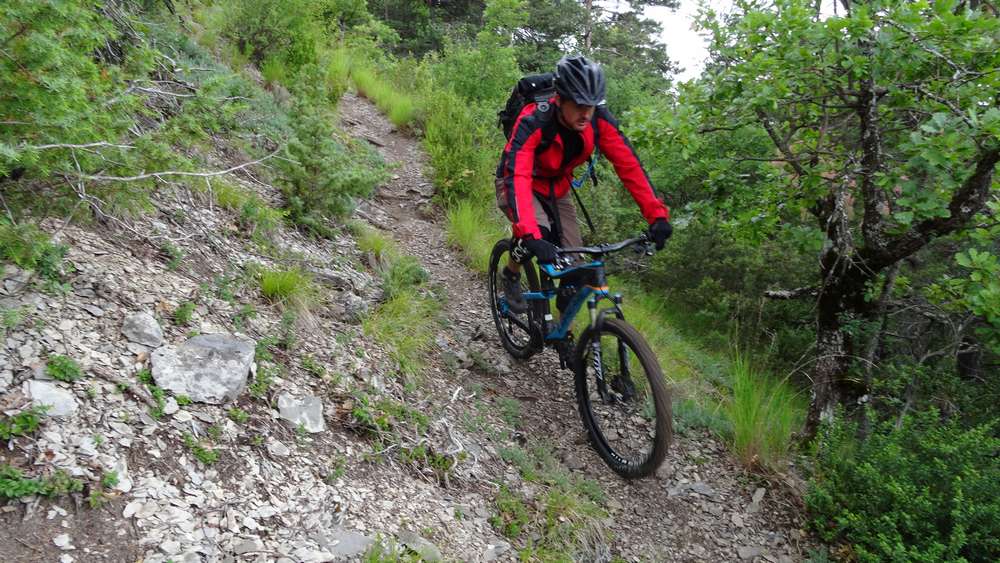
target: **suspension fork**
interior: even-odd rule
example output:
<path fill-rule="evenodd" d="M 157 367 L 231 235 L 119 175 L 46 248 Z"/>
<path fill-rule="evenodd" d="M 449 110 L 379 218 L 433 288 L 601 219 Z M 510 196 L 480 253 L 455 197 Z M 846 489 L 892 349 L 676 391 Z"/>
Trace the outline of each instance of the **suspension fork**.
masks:
<path fill-rule="evenodd" d="M 620 372 L 616 378 L 612 382 L 612 388 L 621 393 L 623 401 L 627 402 L 635 397 L 635 387 L 630 376 L 630 356 L 628 348 L 620 338 L 618 341 L 618 349 Z M 614 294 L 611 298 L 615 306 L 615 314 L 617 318 L 624 321 L 624 314 L 621 306 L 622 302 L 622 298 L 621 294 Z"/>

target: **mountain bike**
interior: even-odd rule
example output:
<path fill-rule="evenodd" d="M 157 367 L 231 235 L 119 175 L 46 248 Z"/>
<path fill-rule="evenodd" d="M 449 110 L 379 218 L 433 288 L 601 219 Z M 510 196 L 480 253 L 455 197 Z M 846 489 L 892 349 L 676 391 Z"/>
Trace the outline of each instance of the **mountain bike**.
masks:
<path fill-rule="evenodd" d="M 513 240 L 502 239 L 493 246 L 489 267 L 489 295 L 492 313 L 503 347 L 514 358 L 526 359 L 550 347 L 559 352 L 560 366 L 574 371 L 578 409 L 593 447 L 610 468 L 626 479 L 651 475 L 663 461 L 672 438 L 671 402 L 662 371 L 656 357 L 642 335 L 625 321 L 621 295 L 609 292 L 604 263 L 604 256 L 629 248 L 652 255 L 652 244 L 646 234 L 617 243 L 559 249 L 557 263 L 540 265 L 537 271 L 532 261 L 522 259 L 522 291 L 528 306 L 526 313 L 516 314 L 508 306 L 502 287 L 502 271 L 512 253 L 520 259 L 520 249 Z M 575 318 L 585 304 L 589 313 L 589 322 L 574 345 L 571 329 Z M 553 318 L 549 302 L 554 298 L 567 303 L 557 323 Z M 584 259 L 582 263 L 574 263 L 573 256 Z M 555 280 L 564 280 L 557 289 Z"/>

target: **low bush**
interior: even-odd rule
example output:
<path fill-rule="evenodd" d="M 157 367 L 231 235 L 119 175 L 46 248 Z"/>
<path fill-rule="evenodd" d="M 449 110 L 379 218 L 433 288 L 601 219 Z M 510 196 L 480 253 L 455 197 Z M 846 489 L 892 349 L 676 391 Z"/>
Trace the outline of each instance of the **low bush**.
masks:
<path fill-rule="evenodd" d="M 83 482 L 70 476 L 62 470 L 57 470 L 52 476 L 39 478 L 31 478 L 24 475 L 19 469 L 3 463 L 0 467 L 0 498 L 14 499 L 35 494 L 48 497 L 75 492 L 83 491 Z"/>
<path fill-rule="evenodd" d="M 429 275 L 415 256 L 405 255 L 391 261 L 383 270 L 383 286 L 386 299 L 393 299 L 401 293 L 429 281 Z"/>
<path fill-rule="evenodd" d="M 13 224 L 6 219 L 0 219 L 0 260 L 9 261 L 24 269 L 33 270 L 43 279 L 50 281 L 58 281 L 62 278 L 63 260 L 69 248 L 64 245 L 52 243 L 49 236 L 34 225 L 29 223 Z"/>
<path fill-rule="evenodd" d="M 824 541 L 849 544 L 858 561 L 955 561 L 986 562 L 1000 560 L 1000 441 L 996 434 L 996 423 L 965 429 L 956 420 L 942 420 L 935 410 L 904 417 L 898 428 L 893 420 L 883 423 L 863 442 L 857 442 L 855 425 L 839 421 L 825 429 L 820 438 L 816 473 L 812 478 L 806 504 L 811 513 L 811 525 Z"/>
<path fill-rule="evenodd" d="M 322 236 L 333 234 L 329 221 L 344 215 L 353 209 L 355 198 L 368 196 L 377 184 L 385 179 L 384 167 L 380 158 L 374 151 L 336 139 L 333 125 L 335 117 L 329 107 L 315 101 L 322 93 L 300 83 L 300 89 L 291 115 L 293 134 L 287 145 L 287 160 L 282 160 L 279 165 L 282 175 L 280 182 L 286 198 L 290 220 L 306 230 Z M 308 81 L 310 74 L 304 70 L 302 81 Z"/>
<path fill-rule="evenodd" d="M 41 423 L 42 417 L 47 409 L 44 407 L 32 407 L 25 410 L 9 415 L 0 414 L 0 440 L 6 441 L 17 436 L 27 436 L 34 433 L 38 428 Z"/>
<path fill-rule="evenodd" d="M 47 359 L 45 371 L 47 375 L 57 380 L 67 382 L 72 382 L 81 378 L 83 374 L 81 368 L 77 362 L 71 358 L 63 355 L 52 355 Z"/>

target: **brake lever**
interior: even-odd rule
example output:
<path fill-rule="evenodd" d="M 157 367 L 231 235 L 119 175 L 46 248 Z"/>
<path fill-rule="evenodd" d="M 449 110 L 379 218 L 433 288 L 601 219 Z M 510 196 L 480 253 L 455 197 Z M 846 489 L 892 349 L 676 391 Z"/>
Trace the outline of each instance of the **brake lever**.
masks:
<path fill-rule="evenodd" d="M 649 240 L 636 244 L 635 249 L 636 254 L 648 256 L 653 256 L 655 247 L 653 243 Z"/>

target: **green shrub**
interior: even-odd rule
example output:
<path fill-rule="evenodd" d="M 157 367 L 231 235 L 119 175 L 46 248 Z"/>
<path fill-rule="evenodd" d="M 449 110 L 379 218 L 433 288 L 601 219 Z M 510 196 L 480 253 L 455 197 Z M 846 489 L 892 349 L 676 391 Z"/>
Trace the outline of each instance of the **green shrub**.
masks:
<path fill-rule="evenodd" d="M 806 504 L 811 513 L 811 524 L 824 541 L 850 543 L 859 561 L 997 561 L 1000 557 L 1000 442 L 996 435 L 996 423 L 965 429 L 955 420 L 943 420 L 932 410 L 905 417 L 899 429 L 891 422 L 880 424 L 866 441 L 857 443 L 854 425 L 838 422 L 825 429 L 820 438 L 816 473 L 812 478 Z"/>
<path fill-rule="evenodd" d="M 72 382 L 82 377 L 82 370 L 76 361 L 64 355 L 51 355 L 46 362 L 46 374 L 55 379 L 66 382 Z"/>
<path fill-rule="evenodd" d="M 195 458 L 205 465 L 211 465 L 217 462 L 219 458 L 219 454 L 207 440 L 202 440 L 195 438 L 191 433 L 185 433 L 182 438 L 185 445 Z"/>
<path fill-rule="evenodd" d="M 183 302 L 173 311 L 173 319 L 176 324 L 181 326 L 185 326 L 189 325 L 192 319 L 196 304 L 190 301 Z"/>
<path fill-rule="evenodd" d="M 504 140 L 502 135 L 495 127 L 495 111 L 470 106 L 464 99 L 449 90 L 432 90 L 421 92 L 419 105 L 424 121 L 424 145 L 430 158 L 437 197 L 447 203 L 452 204 L 465 198 L 486 202 L 494 198 L 493 179 Z"/>
<path fill-rule="evenodd" d="M 77 479 L 72 478 L 62 470 L 57 470 L 51 477 L 47 477 L 35 479 L 24 476 L 21 471 L 7 464 L 1 464 L 0 469 L 0 498 L 13 499 L 36 494 L 49 497 L 83 490 L 83 482 Z"/>
<path fill-rule="evenodd" d="M 124 112 L 101 111 L 98 105 L 112 98 L 118 88 L 119 69 L 103 65 L 96 55 L 99 48 L 118 38 L 113 23 L 100 15 L 93 2 L 83 0 L 67 0 L 59 2 L 39 2 L 32 0 L 6 0 L 0 4 L 0 33 L 3 49 L 0 64 L 0 117 L 13 123 L 0 126 L 0 179 L 8 176 L 13 170 L 20 169 L 28 177 L 46 177 L 55 169 L 70 170 L 73 163 L 67 150 L 34 150 L 29 147 L 55 143 L 86 143 L 98 139 L 116 139 L 114 131 L 124 124 Z M 36 191 L 31 196 L 41 199 Z"/>
<path fill-rule="evenodd" d="M 0 219 L 0 259 L 9 261 L 24 269 L 33 270 L 43 279 L 50 281 L 60 281 L 62 274 L 63 260 L 69 248 L 64 245 L 53 244 L 48 235 L 31 223 L 12 224 L 6 219 Z"/>
<path fill-rule="evenodd" d="M 46 407 L 33 407 L 9 416 L 0 414 L 0 440 L 6 441 L 16 436 L 27 436 L 34 433 L 40 425 L 42 416 L 46 412 Z"/>
<path fill-rule="evenodd" d="M 304 69 L 291 116 L 292 135 L 287 144 L 287 160 L 280 160 L 278 166 L 282 174 L 280 181 L 287 203 L 290 219 L 299 226 L 318 235 L 324 236 L 333 233 L 328 221 L 346 214 L 353 208 L 355 198 L 368 196 L 377 184 L 385 179 L 381 158 L 372 150 L 336 140 L 332 123 L 336 120 L 330 109 L 314 101 L 323 93 L 309 90 L 320 86 L 310 81 L 320 80 Z"/>
<path fill-rule="evenodd" d="M 172 271 L 178 269 L 185 255 L 182 249 L 168 241 L 161 244 L 161 250 L 168 259 L 167 268 Z"/>
<path fill-rule="evenodd" d="M 305 0 L 239 0 L 227 4 L 222 32 L 242 53 L 246 53 L 254 63 L 259 64 L 269 59 L 278 60 L 288 64 L 293 72 L 303 65 L 316 62 L 317 54 L 317 45 L 322 39 L 322 31 L 313 17 L 313 6 Z"/>
<path fill-rule="evenodd" d="M 392 299 L 402 292 L 409 290 L 424 283 L 429 280 L 429 274 L 422 266 L 416 256 L 404 255 L 390 262 L 383 272 L 383 286 L 386 299 Z"/>

